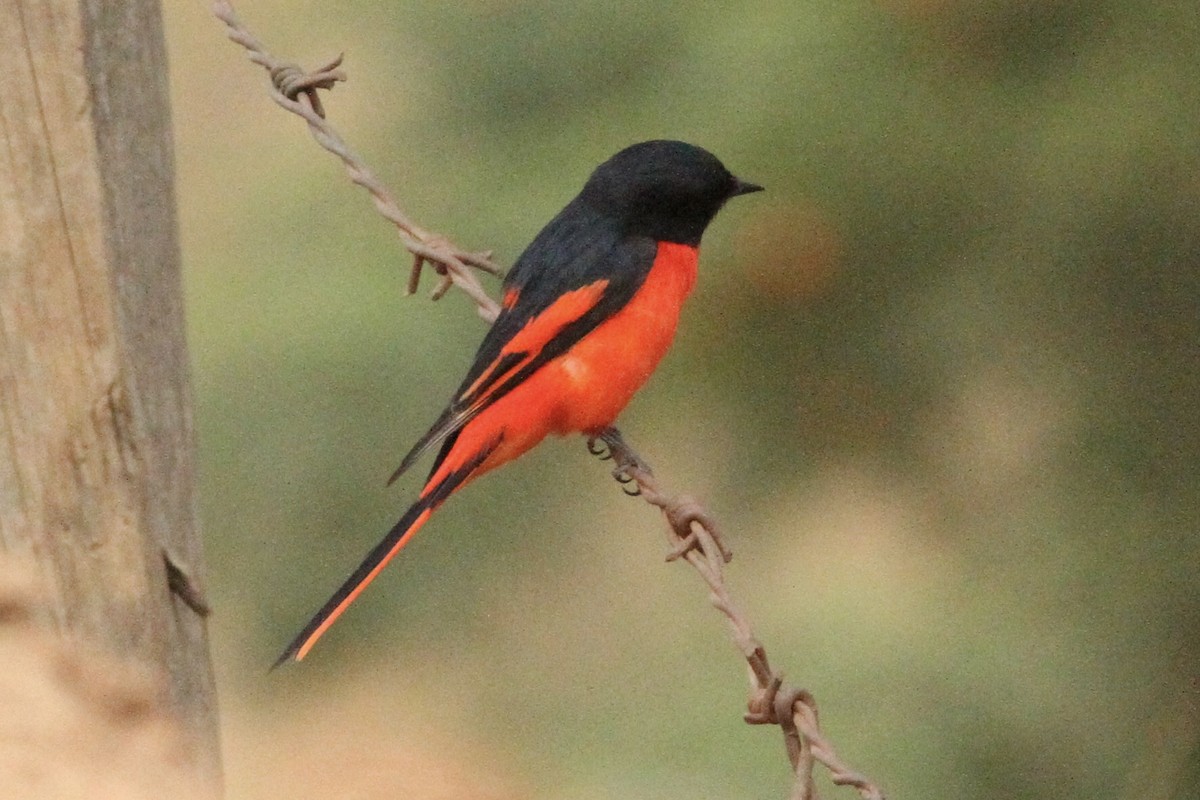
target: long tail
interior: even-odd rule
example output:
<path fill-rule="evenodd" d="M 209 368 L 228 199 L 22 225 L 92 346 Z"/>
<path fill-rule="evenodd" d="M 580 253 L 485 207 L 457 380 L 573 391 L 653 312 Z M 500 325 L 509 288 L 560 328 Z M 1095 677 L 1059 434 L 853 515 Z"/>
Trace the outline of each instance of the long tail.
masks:
<path fill-rule="evenodd" d="M 351 576 L 345 581 L 286 648 L 272 666 L 272 670 L 292 659 L 299 661 L 305 657 L 318 640 L 421 527 L 442 503 L 468 480 L 499 443 L 497 439 L 460 466 L 451 470 L 436 485 L 428 484 L 419 498 L 375 547 L 367 555 Z"/>

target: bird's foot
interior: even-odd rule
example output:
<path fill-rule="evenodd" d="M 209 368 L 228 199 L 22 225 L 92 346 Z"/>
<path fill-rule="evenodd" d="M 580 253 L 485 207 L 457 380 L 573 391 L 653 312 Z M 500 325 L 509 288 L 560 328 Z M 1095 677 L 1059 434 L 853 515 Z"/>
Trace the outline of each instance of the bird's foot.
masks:
<path fill-rule="evenodd" d="M 590 452 L 604 460 L 610 459 L 614 462 L 613 477 L 621 484 L 625 493 L 631 496 L 638 496 L 642 492 L 637 482 L 637 474 L 652 475 L 652 469 L 624 440 L 619 430 L 614 427 L 608 427 L 588 439 L 587 445 Z"/>

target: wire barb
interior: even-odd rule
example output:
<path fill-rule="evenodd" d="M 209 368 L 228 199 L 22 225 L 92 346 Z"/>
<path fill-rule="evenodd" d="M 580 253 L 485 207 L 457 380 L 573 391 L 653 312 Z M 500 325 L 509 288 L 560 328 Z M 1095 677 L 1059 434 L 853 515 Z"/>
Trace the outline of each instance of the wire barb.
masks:
<path fill-rule="evenodd" d="M 277 91 L 290 100 L 295 101 L 302 92 L 315 112 L 322 120 L 326 116 L 317 89 L 332 90 L 337 82 L 347 81 L 346 73 L 338 68 L 344 59 L 344 53 L 339 55 L 326 65 L 311 72 L 305 72 L 299 65 L 289 62 L 278 63 L 269 70 L 273 85 Z"/>

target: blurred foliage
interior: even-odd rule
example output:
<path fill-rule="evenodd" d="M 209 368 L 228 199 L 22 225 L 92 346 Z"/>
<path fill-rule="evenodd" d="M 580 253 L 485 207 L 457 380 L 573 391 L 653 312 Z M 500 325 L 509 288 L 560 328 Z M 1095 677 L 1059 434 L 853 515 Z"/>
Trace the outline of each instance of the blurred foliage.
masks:
<path fill-rule="evenodd" d="M 275 0 L 238 8 L 272 50 L 313 63 L 345 47 L 351 80 L 327 98 L 331 117 L 422 223 L 509 262 L 602 159 L 632 141 L 665 136 L 701 143 L 769 192 L 730 204 L 707 234 L 701 281 L 669 361 L 624 416 L 622 427 L 669 484 L 702 494 L 728 528 L 737 554 L 729 578 L 780 668 L 815 692 L 841 753 L 898 797 L 1200 797 L 1200 502 L 1200 14 L 1194 0 L 817 0 L 757 3 L 286 3 Z M 384 493 L 381 482 L 453 390 L 483 330 L 464 299 L 402 299 L 407 260 L 385 226 L 327 158 L 261 94 L 262 79 L 197 5 L 167 7 L 174 70 L 180 187 L 216 650 L 227 705 L 263 711 L 321 693 L 344 672 L 374 674 L 395 709 L 439 730 L 472 730 L 536 797 L 780 797 L 788 785 L 780 742 L 739 722 L 744 678 L 692 576 L 660 565 L 659 520 L 623 496 L 578 442 L 552 443 L 450 502 L 302 667 L 262 680 L 260 670 L 407 504 L 416 480 Z"/>

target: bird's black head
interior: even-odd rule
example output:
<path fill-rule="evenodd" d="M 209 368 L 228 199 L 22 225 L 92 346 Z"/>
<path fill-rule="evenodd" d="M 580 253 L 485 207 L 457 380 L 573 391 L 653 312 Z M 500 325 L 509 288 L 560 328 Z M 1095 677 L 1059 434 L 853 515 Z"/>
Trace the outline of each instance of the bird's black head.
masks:
<path fill-rule="evenodd" d="M 678 141 L 654 140 L 633 145 L 619 152 L 597 168 L 586 183 L 579 199 L 595 210 L 618 221 L 628 233 L 649 236 L 656 240 L 698 245 L 705 228 L 727 200 L 735 196 L 761 190 L 760 186 L 741 181 L 734 177 L 714 155 L 699 147 Z"/>

